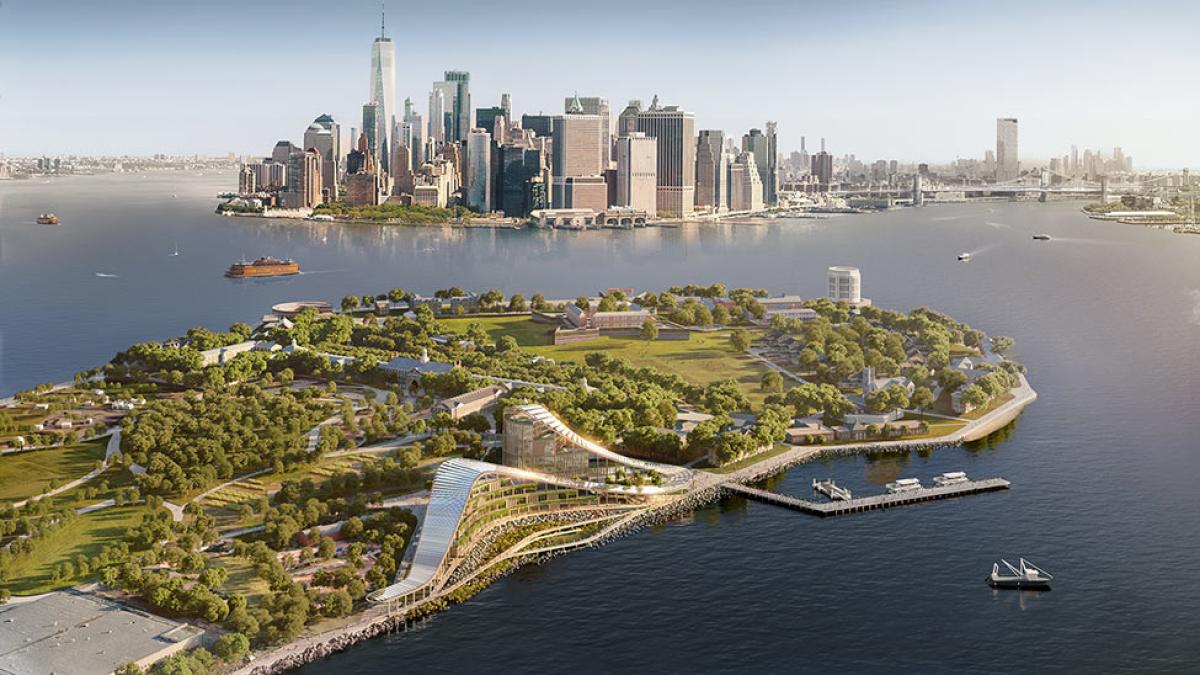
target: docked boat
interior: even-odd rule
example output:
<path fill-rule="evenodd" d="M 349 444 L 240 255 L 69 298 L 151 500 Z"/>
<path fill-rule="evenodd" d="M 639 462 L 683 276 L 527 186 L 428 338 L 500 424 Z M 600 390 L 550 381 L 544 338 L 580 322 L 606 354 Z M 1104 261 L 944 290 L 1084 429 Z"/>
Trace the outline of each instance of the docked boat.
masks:
<path fill-rule="evenodd" d="M 890 482 L 885 485 L 888 492 L 894 494 L 909 492 L 922 489 L 919 479 L 911 478 L 906 478 Z"/>
<path fill-rule="evenodd" d="M 1046 234 L 1036 234 L 1031 237 L 1035 240 L 1043 241 L 1047 241 L 1051 240 L 1050 235 Z"/>
<path fill-rule="evenodd" d="M 957 471 L 955 472 L 947 472 L 934 477 L 932 480 L 935 486 L 940 487 L 953 485 L 969 482 L 965 472 Z"/>
<path fill-rule="evenodd" d="M 37 217 L 36 221 L 38 224 L 49 225 L 57 225 L 61 222 L 59 218 L 52 213 L 42 213 Z"/>
<path fill-rule="evenodd" d="M 279 259 L 267 257 L 261 257 L 251 262 L 243 261 L 235 263 L 226 271 L 225 276 L 232 278 L 255 278 L 294 275 L 301 273 L 298 263 L 290 259 Z"/>
<path fill-rule="evenodd" d="M 958 261 L 965 262 L 970 261 L 972 256 L 969 252 L 961 252 L 957 257 Z"/>
<path fill-rule="evenodd" d="M 991 574 L 985 579 L 991 587 L 1001 589 L 1040 590 L 1050 590 L 1049 582 L 1054 577 L 1021 557 L 1017 568 L 1002 558 L 998 563 L 994 563 Z M 1000 565 L 1004 567 L 1003 572 Z"/>

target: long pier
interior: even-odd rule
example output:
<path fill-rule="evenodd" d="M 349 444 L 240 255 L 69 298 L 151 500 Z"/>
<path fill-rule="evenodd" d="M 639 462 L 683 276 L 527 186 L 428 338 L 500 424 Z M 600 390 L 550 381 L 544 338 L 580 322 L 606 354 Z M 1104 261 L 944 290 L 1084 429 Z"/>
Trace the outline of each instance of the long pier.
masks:
<path fill-rule="evenodd" d="M 827 517 L 913 504 L 923 502 L 1007 489 L 1011 486 L 1008 480 L 1001 478 L 974 480 L 944 486 L 924 487 L 918 489 L 839 501 L 815 502 L 735 483 L 723 485 L 726 489 L 749 498 L 822 517 Z"/>

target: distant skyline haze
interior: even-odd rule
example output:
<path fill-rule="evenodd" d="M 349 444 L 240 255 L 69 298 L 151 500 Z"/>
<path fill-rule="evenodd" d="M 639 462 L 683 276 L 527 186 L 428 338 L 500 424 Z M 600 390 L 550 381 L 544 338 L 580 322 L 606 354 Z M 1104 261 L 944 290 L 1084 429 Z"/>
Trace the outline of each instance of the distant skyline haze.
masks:
<path fill-rule="evenodd" d="M 951 3 L 942 1 L 826 3 L 749 0 L 733 6 L 709 0 L 666 2 L 619 0 L 598 4 L 568 4 L 531 0 L 503 8 L 477 1 L 413 4 L 387 1 L 387 33 L 396 42 L 396 105 L 408 97 L 424 112 L 432 82 L 451 69 L 471 72 L 472 107 L 498 106 L 501 93 L 511 93 L 515 113 L 561 113 L 564 95 L 603 96 L 617 112 L 631 99 L 658 100 L 696 113 L 696 129 L 721 129 L 733 138 L 777 120 L 781 155 L 798 148 L 805 135 L 811 152 L 824 136 L 833 155 L 932 163 L 979 157 L 994 148 L 996 117 L 1019 118 L 1021 163 L 1064 155 L 1072 145 L 1133 155 L 1137 169 L 1177 169 L 1192 163 L 1200 143 L 1200 95 L 1179 77 L 1200 51 L 1190 29 L 1200 17 L 1196 3 Z M 267 154 L 278 139 L 300 140 L 305 128 L 319 113 L 332 113 L 346 132 L 360 125 L 361 105 L 370 99 L 371 42 L 379 35 L 379 1 L 357 0 L 332 6 L 314 1 L 204 2 L 2 0 L 0 17 L 0 152 L 7 155 L 114 154 Z"/>

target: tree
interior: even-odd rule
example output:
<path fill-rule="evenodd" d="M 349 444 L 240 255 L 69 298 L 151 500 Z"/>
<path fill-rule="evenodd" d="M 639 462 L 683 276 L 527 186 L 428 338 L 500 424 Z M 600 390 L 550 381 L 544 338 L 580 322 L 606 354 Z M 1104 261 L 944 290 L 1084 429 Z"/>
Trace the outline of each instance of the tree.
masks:
<path fill-rule="evenodd" d="M 909 404 L 923 412 L 933 403 L 934 399 L 932 392 L 928 387 L 921 386 L 916 388 L 913 393 Z"/>
<path fill-rule="evenodd" d="M 547 304 L 544 295 L 540 293 L 536 293 L 531 297 L 530 304 L 532 310 L 539 311 L 543 311 L 547 309 Z"/>
<path fill-rule="evenodd" d="M 393 288 L 388 292 L 387 296 L 390 301 L 394 302 L 398 302 L 402 301 L 407 297 L 407 293 L 403 289 L 399 288 Z"/>
<path fill-rule="evenodd" d="M 657 324 L 653 318 L 648 318 L 643 321 L 640 332 L 642 339 L 649 340 L 655 340 L 658 338 L 659 330 Z"/>
<path fill-rule="evenodd" d="M 352 295 L 346 295 L 341 301 L 341 306 L 342 310 L 348 312 L 352 311 L 358 307 L 360 303 L 359 297 Z"/>
<path fill-rule="evenodd" d="M 1005 336 L 996 336 L 991 338 L 992 350 L 996 353 L 1005 357 L 1014 344 L 1013 338 Z"/>
<path fill-rule="evenodd" d="M 510 312 L 524 312 L 528 311 L 528 304 L 522 294 L 518 293 L 514 293 L 510 297 L 507 309 Z"/>
<path fill-rule="evenodd" d="M 987 404 L 990 399 L 987 392 L 974 383 L 964 388 L 959 399 L 966 405 L 977 408 Z"/>
<path fill-rule="evenodd" d="M 328 617 L 339 617 L 347 615 L 353 609 L 353 601 L 348 591 L 340 588 L 333 591 L 326 596 L 322 604 L 322 612 Z"/>
<path fill-rule="evenodd" d="M 496 342 L 496 350 L 502 353 L 512 351 L 518 349 L 518 342 L 512 335 L 502 335 Z"/>
<path fill-rule="evenodd" d="M 783 391 L 783 378 L 777 371 L 769 370 L 761 376 L 761 387 L 763 391 L 770 393 L 778 393 Z"/>
<path fill-rule="evenodd" d="M 226 662 L 232 662 L 237 660 L 248 653 L 250 644 L 248 637 L 238 632 L 230 632 L 222 635 L 213 643 L 213 652 L 217 657 Z"/>
<path fill-rule="evenodd" d="M 730 335 L 731 343 L 734 349 L 740 352 L 745 351 L 750 347 L 751 342 L 749 333 L 744 329 L 735 329 Z"/>
<path fill-rule="evenodd" d="M 574 303 L 576 307 L 582 310 L 588 310 L 590 307 L 590 300 L 585 296 L 580 296 L 576 298 Z"/>

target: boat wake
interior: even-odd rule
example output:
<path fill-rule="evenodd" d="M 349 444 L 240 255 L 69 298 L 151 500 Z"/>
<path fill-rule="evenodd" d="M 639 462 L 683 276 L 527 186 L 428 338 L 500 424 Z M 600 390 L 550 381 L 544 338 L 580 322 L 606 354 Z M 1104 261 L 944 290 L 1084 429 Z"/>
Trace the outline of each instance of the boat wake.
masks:
<path fill-rule="evenodd" d="M 1112 245 L 1117 242 L 1097 239 L 1065 237 L 1056 237 L 1052 240 L 1055 242 L 1082 244 L 1105 245 Z"/>
<path fill-rule="evenodd" d="M 95 272 L 95 276 L 101 278 L 120 278 L 119 275 L 115 274 L 99 272 Z"/>
<path fill-rule="evenodd" d="M 300 276 L 304 276 L 318 274 L 324 274 L 341 272 L 343 270 L 333 269 L 327 270 L 304 270 L 299 273 Z"/>
<path fill-rule="evenodd" d="M 1007 224 L 991 221 L 986 221 L 985 225 L 995 229 L 1008 229 L 1011 227 Z"/>
<path fill-rule="evenodd" d="M 944 222 L 949 221 L 960 220 L 963 216 L 940 216 L 931 218 L 931 222 Z"/>
<path fill-rule="evenodd" d="M 1192 325 L 1200 326 L 1200 289 L 1189 289 L 1187 293 L 1193 305 L 1191 309 L 1191 315 L 1188 322 Z"/>

